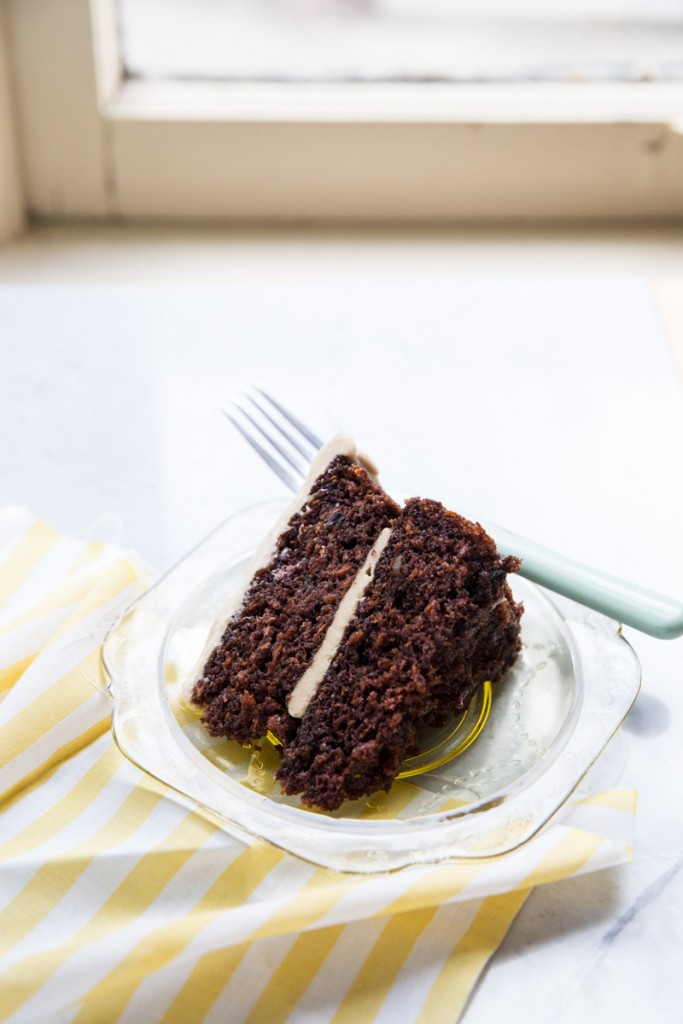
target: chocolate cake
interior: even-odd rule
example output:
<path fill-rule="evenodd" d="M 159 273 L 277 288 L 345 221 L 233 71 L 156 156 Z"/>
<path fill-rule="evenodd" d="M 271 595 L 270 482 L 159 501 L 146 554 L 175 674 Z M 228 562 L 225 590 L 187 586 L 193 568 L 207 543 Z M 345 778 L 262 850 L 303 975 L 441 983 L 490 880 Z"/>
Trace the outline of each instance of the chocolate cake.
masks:
<path fill-rule="evenodd" d="M 492 540 L 481 527 L 429 500 L 411 499 L 406 505 L 375 568 L 374 577 L 345 630 L 335 655 L 303 712 L 301 724 L 293 739 L 285 745 L 277 776 L 285 793 L 300 793 L 304 802 L 332 811 L 345 800 L 390 787 L 404 758 L 418 753 L 416 737 L 419 727 L 443 725 L 448 716 L 467 707 L 476 688 L 486 679 L 496 682 L 513 663 L 518 652 L 521 606 L 515 604 L 505 576 L 519 567 L 517 559 L 500 559 Z"/>
<path fill-rule="evenodd" d="M 360 460 L 352 441 L 342 436 L 325 449 L 312 470 L 302 496 L 285 512 L 250 567 L 248 586 L 235 613 L 228 607 L 221 616 L 222 637 L 212 636 L 204 654 L 209 654 L 192 692 L 192 701 L 205 707 L 202 719 L 210 734 L 244 742 L 262 739 L 270 729 L 283 740 L 291 736 L 299 724 L 287 713 L 286 700 L 320 647 L 344 593 L 348 590 L 382 529 L 390 525 L 399 514 L 399 508 L 386 494 Z"/>
<path fill-rule="evenodd" d="M 269 731 L 283 747 L 277 778 L 285 794 L 299 794 L 305 804 L 333 811 L 344 801 L 390 787 L 404 759 L 417 753 L 417 731 L 424 726 L 437 726 L 467 707 L 478 686 L 486 679 L 496 683 L 514 662 L 519 651 L 521 606 L 515 604 L 505 576 L 519 567 L 518 559 L 500 557 L 485 529 L 431 500 L 410 499 L 401 511 L 376 482 L 374 467 L 359 455 L 350 439 L 340 436 L 322 450 L 299 497 L 285 513 L 254 557 L 243 592 L 223 612 L 206 646 L 190 699 L 203 708 L 202 721 L 211 734 L 244 742 L 262 740 Z"/>

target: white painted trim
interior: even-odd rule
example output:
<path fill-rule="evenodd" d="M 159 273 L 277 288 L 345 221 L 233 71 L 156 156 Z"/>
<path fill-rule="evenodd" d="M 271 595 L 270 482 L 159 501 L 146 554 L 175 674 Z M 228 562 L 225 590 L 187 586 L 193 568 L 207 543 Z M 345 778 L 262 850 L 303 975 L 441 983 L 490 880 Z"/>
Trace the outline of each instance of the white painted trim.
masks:
<path fill-rule="evenodd" d="M 116 36 L 114 0 L 8 0 L 18 68 L 17 102 L 26 162 L 27 198 L 30 210 L 43 217 L 114 217 L 249 222 L 458 222 L 683 218 L 683 85 L 592 85 L 501 88 L 437 85 L 249 86 L 220 83 L 144 83 L 124 80 Z"/>
<path fill-rule="evenodd" d="M 10 62 L 8 27 L 4 2 L 0 0 L 0 243 L 6 242 L 21 233 L 24 226 L 24 203 L 21 179 L 20 158 L 16 132 L 16 126 Z"/>
<path fill-rule="evenodd" d="M 121 80 L 103 111 L 114 120 L 277 122 L 374 123 L 447 123 L 550 124 L 677 123 L 683 121 L 683 83 L 545 83 L 541 86 L 524 84 L 502 86 L 498 84 L 412 83 L 288 84 Z"/>
<path fill-rule="evenodd" d="M 470 222 L 499 220 L 588 219 L 683 216 L 683 138 L 673 131 L 654 125 L 532 125 L 470 124 L 158 122 L 129 120 L 112 122 L 119 207 L 124 216 L 244 221 Z"/>
<path fill-rule="evenodd" d="M 113 99 L 123 84 L 123 61 L 119 44 L 117 5 L 116 0 L 89 0 L 92 42 L 98 98 L 101 108 Z"/>
<path fill-rule="evenodd" d="M 115 211 L 114 183 L 108 167 L 106 123 L 100 111 L 91 32 L 90 0 L 7 0 L 10 34 L 16 78 L 16 107 L 25 171 L 26 202 L 29 212 L 48 217 L 105 217 Z"/>

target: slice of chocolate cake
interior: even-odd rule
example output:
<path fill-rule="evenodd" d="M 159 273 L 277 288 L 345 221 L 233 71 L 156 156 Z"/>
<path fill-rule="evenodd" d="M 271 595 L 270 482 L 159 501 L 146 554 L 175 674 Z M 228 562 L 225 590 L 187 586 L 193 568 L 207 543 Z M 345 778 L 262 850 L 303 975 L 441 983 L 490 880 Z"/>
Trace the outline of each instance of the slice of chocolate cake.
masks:
<path fill-rule="evenodd" d="M 321 450 L 299 495 L 278 521 L 253 558 L 243 588 L 221 612 L 208 640 L 189 691 L 190 699 L 203 709 L 202 720 L 209 733 L 246 743 L 274 733 L 284 749 L 277 777 L 285 794 L 300 794 L 304 804 L 334 811 L 342 802 L 390 787 L 403 760 L 417 753 L 417 733 L 422 726 L 438 726 L 467 707 L 478 686 L 486 679 L 496 683 L 514 662 L 519 651 L 521 606 L 515 603 L 505 577 L 519 567 L 518 559 L 501 557 L 484 529 L 431 500 L 411 499 L 401 511 L 376 482 L 374 467 L 358 454 L 351 439 L 341 434 Z"/>
<path fill-rule="evenodd" d="M 409 500 L 375 563 L 364 566 L 365 594 L 359 594 L 356 609 L 340 608 L 330 631 L 334 652 L 311 667 L 291 695 L 289 711 L 302 718 L 299 730 L 284 739 L 283 757 L 277 775 L 285 794 L 300 794 L 304 803 L 332 811 L 347 799 L 389 788 L 405 758 L 417 753 L 416 734 L 421 725 L 441 725 L 450 714 L 466 709 L 476 688 L 486 679 L 496 682 L 515 661 L 520 645 L 519 622 L 522 610 L 514 601 L 505 576 L 519 567 L 517 559 L 499 557 L 494 543 L 483 528 L 429 500 Z"/>
<path fill-rule="evenodd" d="M 190 689 L 190 700 L 204 708 L 202 720 L 210 734 L 243 742 L 262 739 L 270 728 L 284 742 L 294 735 L 299 723 L 287 713 L 286 701 L 323 642 L 338 607 L 380 534 L 399 515 L 399 509 L 374 479 L 374 467 L 357 452 L 351 439 L 341 434 L 321 450 L 298 497 L 285 512 L 257 552 L 249 568 L 245 587 L 222 612 L 203 652 L 198 673 Z"/>

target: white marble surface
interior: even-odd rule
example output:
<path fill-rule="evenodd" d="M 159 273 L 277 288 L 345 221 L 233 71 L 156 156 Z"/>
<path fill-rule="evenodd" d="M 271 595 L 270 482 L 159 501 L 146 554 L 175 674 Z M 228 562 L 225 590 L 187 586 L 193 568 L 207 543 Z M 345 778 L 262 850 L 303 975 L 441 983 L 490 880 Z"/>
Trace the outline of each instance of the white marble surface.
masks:
<path fill-rule="evenodd" d="M 253 380 L 290 402 L 321 434 L 346 425 L 376 458 L 388 489 L 437 497 L 471 515 L 492 519 L 595 565 L 661 590 L 682 596 L 683 560 L 679 538 L 683 507 L 683 411 L 681 384 L 644 278 L 448 280 L 404 275 L 396 285 L 350 273 L 335 282 L 240 283 L 220 288 L 0 287 L 0 503 L 25 503 L 60 530 L 118 539 L 164 569 L 221 519 L 242 505 L 283 492 L 230 429 L 218 411 L 224 400 Z M 683 989 L 679 965 L 683 933 L 683 641 L 659 642 L 627 631 L 643 665 L 644 689 L 610 753 L 610 772 L 641 791 L 634 862 L 622 868 L 540 889 L 532 894 L 476 991 L 463 1020 L 468 1024 L 592 1021 L 680 1021 Z"/>

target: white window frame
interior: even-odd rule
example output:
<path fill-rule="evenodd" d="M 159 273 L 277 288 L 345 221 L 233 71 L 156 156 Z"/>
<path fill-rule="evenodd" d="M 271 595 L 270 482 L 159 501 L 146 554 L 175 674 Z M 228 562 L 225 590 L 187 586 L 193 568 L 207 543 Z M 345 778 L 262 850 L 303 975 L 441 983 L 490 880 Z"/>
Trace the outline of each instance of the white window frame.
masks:
<path fill-rule="evenodd" d="M 10 240 L 20 233 L 24 225 L 24 199 L 22 191 L 13 98 L 6 12 L 0 0 L 0 244 Z"/>
<path fill-rule="evenodd" d="M 236 83 L 157 83 L 126 80 L 118 47 L 115 0 L 0 0 L 6 5 L 14 70 L 14 94 L 27 209 L 38 218 L 133 218 L 251 222 L 387 222 L 454 223 L 555 220 L 648 219 L 669 220 L 683 216 L 683 84 L 546 84 L 540 86 L 384 85 L 248 85 Z"/>

